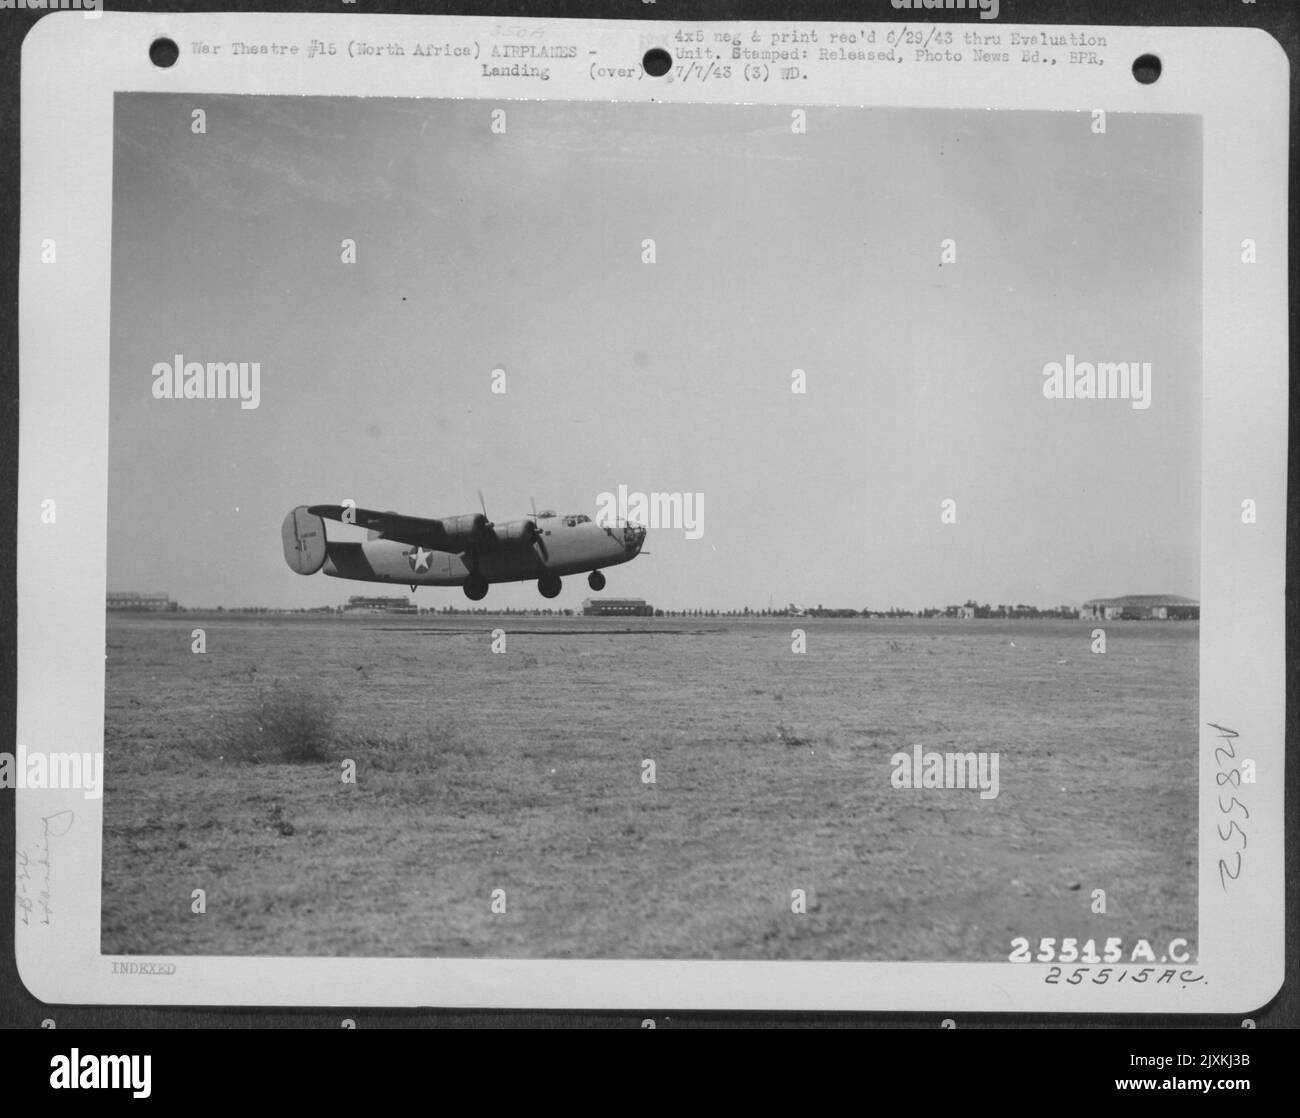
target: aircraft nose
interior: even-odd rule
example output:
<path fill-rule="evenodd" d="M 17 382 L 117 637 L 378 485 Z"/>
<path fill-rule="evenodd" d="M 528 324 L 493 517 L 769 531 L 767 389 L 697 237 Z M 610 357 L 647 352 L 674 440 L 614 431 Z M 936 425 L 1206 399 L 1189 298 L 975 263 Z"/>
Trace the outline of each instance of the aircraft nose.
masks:
<path fill-rule="evenodd" d="M 624 528 L 624 539 L 625 549 L 631 554 L 639 553 L 645 538 L 647 529 L 643 526 L 638 524 L 627 524 Z"/>

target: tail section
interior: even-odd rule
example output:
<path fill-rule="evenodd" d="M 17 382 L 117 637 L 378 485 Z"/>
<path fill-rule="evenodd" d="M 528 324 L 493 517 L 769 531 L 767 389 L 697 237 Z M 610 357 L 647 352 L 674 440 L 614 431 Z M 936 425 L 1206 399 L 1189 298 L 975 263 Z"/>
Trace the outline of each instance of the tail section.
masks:
<path fill-rule="evenodd" d="M 282 541 L 285 560 L 290 568 L 300 575 L 310 575 L 319 571 L 326 560 L 327 545 L 324 522 L 321 518 L 310 513 L 307 506 L 299 506 L 288 514 L 282 523 Z"/>

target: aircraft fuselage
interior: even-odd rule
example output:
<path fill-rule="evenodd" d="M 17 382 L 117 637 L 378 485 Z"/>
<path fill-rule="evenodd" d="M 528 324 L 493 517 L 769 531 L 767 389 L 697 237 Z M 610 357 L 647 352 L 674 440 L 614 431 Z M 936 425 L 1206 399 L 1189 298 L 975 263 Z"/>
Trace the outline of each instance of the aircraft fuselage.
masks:
<path fill-rule="evenodd" d="M 351 507 L 322 505 L 296 507 L 286 517 L 281 530 L 285 561 L 298 574 L 308 575 L 321 571 L 332 577 L 412 586 L 462 586 L 471 600 L 480 600 L 491 583 L 536 580 L 544 597 L 559 594 L 561 576 L 586 573 L 593 589 L 603 589 L 601 568 L 625 563 L 639 555 L 647 529 L 622 522 L 600 525 L 584 514 L 560 516 L 548 511 L 526 519 L 495 525 L 484 515 L 426 519 Z M 370 539 L 353 542 L 328 540 L 324 517 L 371 530 Z"/>
<path fill-rule="evenodd" d="M 591 522 L 568 526 L 564 517 L 538 521 L 548 556 L 544 564 L 531 546 L 504 546 L 468 558 L 462 554 L 423 548 L 381 539 L 353 543 L 329 542 L 323 572 L 334 577 L 412 585 L 461 586 L 472 576 L 471 560 L 489 583 L 535 580 L 547 573 L 558 576 L 584 573 L 629 561 L 637 556 L 641 545 L 624 539 L 623 526 L 606 528 Z"/>

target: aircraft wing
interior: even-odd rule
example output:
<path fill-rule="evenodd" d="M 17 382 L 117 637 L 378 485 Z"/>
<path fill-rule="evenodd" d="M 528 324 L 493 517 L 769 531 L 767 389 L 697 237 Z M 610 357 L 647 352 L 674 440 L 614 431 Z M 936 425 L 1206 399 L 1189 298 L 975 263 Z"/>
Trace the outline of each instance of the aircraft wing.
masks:
<path fill-rule="evenodd" d="M 313 505 L 308 510 L 311 514 L 343 523 L 350 523 L 379 534 L 385 539 L 420 547 L 444 551 L 461 551 L 472 541 L 472 533 L 466 533 L 463 529 L 448 531 L 442 520 L 408 516 L 392 512 L 385 512 L 334 505 Z"/>

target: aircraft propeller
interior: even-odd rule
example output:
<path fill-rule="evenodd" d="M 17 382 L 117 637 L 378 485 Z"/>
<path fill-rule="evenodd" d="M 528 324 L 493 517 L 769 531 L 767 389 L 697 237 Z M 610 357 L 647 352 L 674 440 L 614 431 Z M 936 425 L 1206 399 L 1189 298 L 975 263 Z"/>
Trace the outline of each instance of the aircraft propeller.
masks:
<path fill-rule="evenodd" d="M 544 534 L 538 525 L 535 498 L 531 498 L 533 516 L 524 520 L 527 542 L 532 547 L 545 567 L 549 559 L 549 554 L 544 539 Z M 482 490 L 477 490 L 482 511 L 481 516 L 475 518 L 477 529 L 486 534 L 494 533 L 494 525 L 486 511 L 486 505 Z"/>
<path fill-rule="evenodd" d="M 482 511 L 481 519 L 477 520 L 476 527 L 481 531 L 490 531 L 494 526 L 492 521 L 487 515 L 485 502 L 482 491 L 480 488 L 478 494 Z"/>
<path fill-rule="evenodd" d="M 549 561 L 549 555 L 543 537 L 543 533 L 538 524 L 535 497 L 530 499 L 532 514 L 532 518 L 527 521 L 529 534 L 532 545 L 544 565 Z"/>

